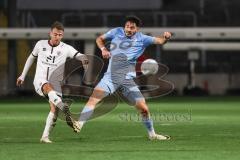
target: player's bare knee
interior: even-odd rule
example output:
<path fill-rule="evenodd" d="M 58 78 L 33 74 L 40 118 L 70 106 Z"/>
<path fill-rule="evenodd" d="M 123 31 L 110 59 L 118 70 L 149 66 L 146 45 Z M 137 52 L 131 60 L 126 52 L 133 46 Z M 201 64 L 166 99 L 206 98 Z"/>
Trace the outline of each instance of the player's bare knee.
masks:
<path fill-rule="evenodd" d="M 100 99 L 100 100 L 105 97 L 105 91 L 103 89 L 99 88 L 95 88 L 90 98 L 97 100 Z"/>
<path fill-rule="evenodd" d="M 145 101 L 145 99 L 141 99 L 141 100 L 136 101 L 136 107 L 140 109 L 145 108 L 149 109 L 148 108 L 147 105 Z"/>
<path fill-rule="evenodd" d="M 49 92 L 53 90 L 53 88 L 51 84 L 49 83 L 44 84 L 42 87 L 42 91 L 43 89 L 44 94 L 48 94 Z"/>
<path fill-rule="evenodd" d="M 87 106 L 93 109 L 94 109 L 96 105 L 100 100 L 94 97 L 90 97 L 86 105 Z"/>
<path fill-rule="evenodd" d="M 101 101 L 104 96 L 104 91 L 102 89 L 96 88 L 95 88 L 93 92 L 86 105 L 89 107 L 95 108 L 96 104 L 100 101 Z"/>

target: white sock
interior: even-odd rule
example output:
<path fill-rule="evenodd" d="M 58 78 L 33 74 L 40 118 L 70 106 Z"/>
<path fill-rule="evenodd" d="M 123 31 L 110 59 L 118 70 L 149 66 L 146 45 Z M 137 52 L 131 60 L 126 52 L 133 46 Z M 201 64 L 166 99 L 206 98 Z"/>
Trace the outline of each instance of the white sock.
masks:
<path fill-rule="evenodd" d="M 142 118 L 144 124 L 148 132 L 149 137 L 150 136 L 154 136 L 155 135 L 155 131 L 153 125 L 153 120 L 151 118 L 147 117 L 148 118 Z"/>
<path fill-rule="evenodd" d="M 155 131 L 153 129 L 152 131 L 148 131 L 148 135 L 151 137 L 156 135 Z"/>
<path fill-rule="evenodd" d="M 52 126 L 54 122 L 53 121 L 54 117 L 54 113 L 53 113 L 50 111 L 46 120 L 46 124 L 44 129 L 42 137 L 48 137 L 50 132 L 53 127 Z"/>
<path fill-rule="evenodd" d="M 52 90 L 52 92 L 51 90 L 48 94 L 49 100 L 51 102 L 60 109 L 63 110 L 64 109 L 64 105 L 61 99 L 57 94 L 56 92 Z"/>

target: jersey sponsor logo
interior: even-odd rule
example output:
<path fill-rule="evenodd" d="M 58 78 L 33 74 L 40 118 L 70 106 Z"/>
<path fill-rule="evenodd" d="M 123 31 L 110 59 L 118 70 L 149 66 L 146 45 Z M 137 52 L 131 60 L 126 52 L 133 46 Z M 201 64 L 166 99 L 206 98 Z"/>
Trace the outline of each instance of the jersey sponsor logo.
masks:
<path fill-rule="evenodd" d="M 57 57 L 50 55 L 46 58 L 46 62 L 50 62 L 54 63 L 55 62 L 55 58 Z"/>
<path fill-rule="evenodd" d="M 46 59 L 47 62 L 51 61 L 53 57 L 54 56 L 49 55 Z"/>
<path fill-rule="evenodd" d="M 57 67 L 59 65 L 50 63 L 43 61 L 42 62 L 42 63 L 49 66 L 53 66 Z"/>

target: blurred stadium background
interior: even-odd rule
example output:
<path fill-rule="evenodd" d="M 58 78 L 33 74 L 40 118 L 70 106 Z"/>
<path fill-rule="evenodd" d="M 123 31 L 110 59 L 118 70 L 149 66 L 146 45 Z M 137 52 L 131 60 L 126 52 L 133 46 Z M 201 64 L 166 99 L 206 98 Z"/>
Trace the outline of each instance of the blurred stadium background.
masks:
<path fill-rule="evenodd" d="M 32 82 L 34 74 L 33 68 L 27 78 L 25 88 L 16 89 L 15 84 L 15 80 L 22 70 L 26 59 L 37 40 L 47 38 L 47 33 L 52 22 L 57 20 L 62 22 L 66 26 L 65 41 L 84 53 L 100 56 L 95 44 L 95 39 L 97 35 L 106 31 L 110 28 L 122 25 L 121 21 L 127 15 L 136 15 L 142 19 L 143 23 L 142 32 L 152 35 L 159 35 L 164 31 L 171 31 L 175 33 L 171 42 L 163 47 L 152 46 L 145 51 L 145 55 L 149 55 L 169 67 L 169 72 L 165 78 L 175 84 L 175 90 L 174 95 L 240 95 L 240 62 L 240 54 L 238 54 L 240 47 L 238 43 L 240 38 L 240 22 L 238 18 L 239 10 L 239 1 L 235 0 L 228 1 L 224 0 L 183 0 L 131 0 L 127 1 L 109 0 L 102 2 L 98 0 L 90 0 L 86 1 L 80 0 L 54 0 L 50 1 L 44 0 L 32 3 L 32 0 L 1 0 L 0 3 L 0 50 L 1 55 L 0 64 L 0 68 L 1 84 L 0 95 L 16 94 L 24 91 L 25 93 L 33 91 L 33 87 Z M 95 75 L 92 70 L 91 75 Z"/>
<path fill-rule="evenodd" d="M 240 23 L 239 19 L 240 9 L 240 0 L 86 0 L 0 0 L 0 113 L 0 159 L 81 159 L 161 159 L 226 159 L 239 159 L 239 144 L 240 82 Z M 65 123 L 60 121 L 52 134 L 54 144 L 42 146 L 39 141 L 48 111 L 47 103 L 44 99 L 39 100 L 34 92 L 32 82 L 34 77 L 35 67 L 30 70 L 23 87 L 16 88 L 15 83 L 17 76 L 21 73 L 26 60 L 36 42 L 40 39 L 48 39 L 49 26 L 56 20 L 61 21 L 65 26 L 65 36 L 64 41 L 72 45 L 83 53 L 101 57 L 95 43 L 95 37 L 113 27 L 120 26 L 123 18 L 128 15 L 135 15 L 141 18 L 143 22 L 142 31 L 150 35 L 159 35 L 164 31 L 170 31 L 174 33 L 173 39 L 167 44 L 163 46 L 150 46 L 141 58 L 152 57 L 169 68 L 169 72 L 163 79 L 170 81 L 175 85 L 174 91 L 167 96 L 149 101 L 150 110 L 157 116 L 166 115 L 160 119 L 155 119 L 156 130 L 169 134 L 173 137 L 171 141 L 165 142 L 149 142 L 145 136 L 145 132 L 141 124 L 134 120 L 136 111 L 125 103 L 121 103 L 112 113 L 89 122 L 79 136 L 75 135 L 66 127 Z M 93 82 L 99 68 L 96 61 L 90 60 L 90 71 L 87 77 L 90 86 L 94 86 L 97 82 Z M 82 72 L 77 72 L 71 76 L 69 83 L 82 84 Z M 72 110 L 77 111 L 84 105 L 84 101 L 74 103 Z M 133 119 L 122 119 L 125 114 L 134 116 Z M 148 78 L 147 83 L 151 84 L 152 80 Z M 66 66 L 72 66 L 71 62 Z M 175 119 L 180 116 L 180 120 Z"/>

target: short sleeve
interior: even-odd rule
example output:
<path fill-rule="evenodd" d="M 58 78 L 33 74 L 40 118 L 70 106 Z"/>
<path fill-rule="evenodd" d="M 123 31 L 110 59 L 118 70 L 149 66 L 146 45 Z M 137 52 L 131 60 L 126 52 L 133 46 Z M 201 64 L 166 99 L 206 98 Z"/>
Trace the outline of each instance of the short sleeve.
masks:
<path fill-rule="evenodd" d="M 70 58 L 74 58 L 79 52 L 73 47 L 69 45 L 67 45 L 68 47 L 68 52 L 67 50 L 68 54 L 69 59 Z"/>
<path fill-rule="evenodd" d="M 39 44 L 42 42 L 38 41 L 34 47 L 34 48 L 31 54 L 35 57 L 37 57 L 39 52 L 40 52 L 41 45 Z"/>
<path fill-rule="evenodd" d="M 110 40 L 113 39 L 117 32 L 117 29 L 119 28 L 115 28 L 110 30 L 104 34 L 103 35 L 104 39 Z"/>
<path fill-rule="evenodd" d="M 154 37 L 142 34 L 142 38 L 144 46 L 146 47 L 152 44 L 154 44 Z"/>

